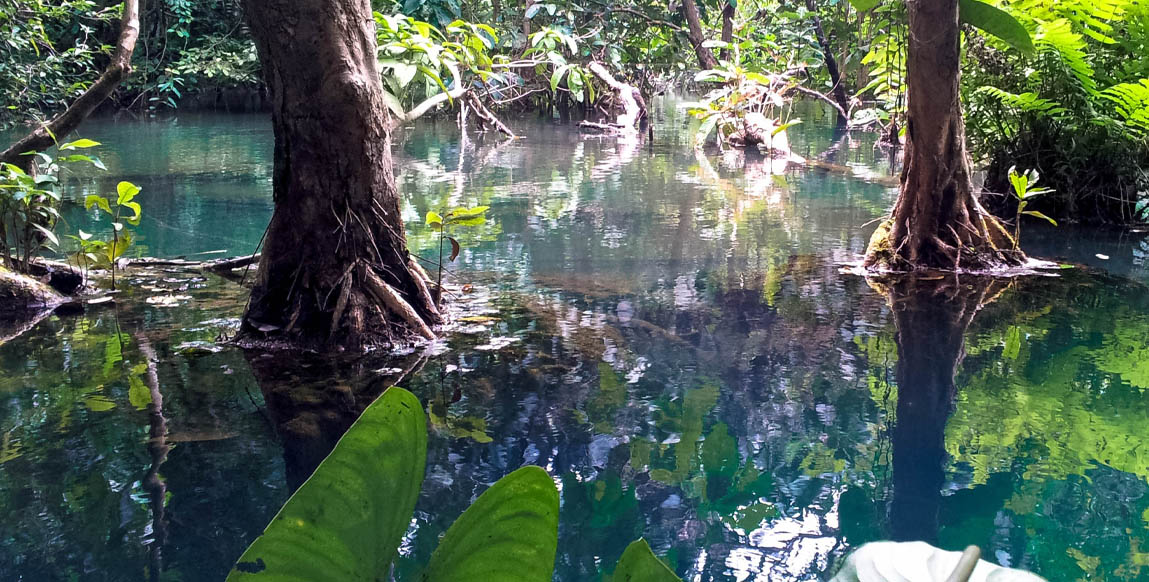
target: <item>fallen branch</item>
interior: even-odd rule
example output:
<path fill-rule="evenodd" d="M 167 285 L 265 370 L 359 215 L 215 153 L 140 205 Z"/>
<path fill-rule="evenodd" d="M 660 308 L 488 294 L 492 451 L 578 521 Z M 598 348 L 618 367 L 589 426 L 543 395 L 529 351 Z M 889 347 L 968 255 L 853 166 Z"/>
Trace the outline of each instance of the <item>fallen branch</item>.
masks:
<path fill-rule="evenodd" d="M 622 112 L 617 117 L 615 123 L 601 123 L 585 121 L 580 123 L 580 127 L 590 128 L 627 134 L 637 134 L 637 126 L 645 111 L 644 107 L 640 104 L 641 97 L 636 88 L 614 78 L 607 68 L 599 62 L 592 62 L 588 67 L 591 72 L 614 91 L 622 107 Z"/>
<path fill-rule="evenodd" d="M 401 318 L 418 333 L 428 340 L 434 340 L 436 335 L 410 304 L 404 300 L 398 291 L 379 278 L 372 269 L 367 268 L 365 278 L 368 288 L 387 308 Z"/>
<path fill-rule="evenodd" d="M 817 91 L 796 84 L 792 89 L 798 92 L 818 99 L 824 101 L 829 104 L 838 112 L 842 119 L 849 120 L 850 116 L 850 112 L 846 110 L 834 99 L 827 95 Z"/>
<path fill-rule="evenodd" d="M 512 130 L 499 119 L 472 93 L 468 93 L 462 98 L 465 102 L 469 103 L 475 114 L 482 122 L 494 128 L 513 140 L 517 137 Z"/>
<path fill-rule="evenodd" d="M 200 265 L 202 269 L 213 272 L 224 272 L 258 263 L 262 255 L 258 253 L 252 255 L 222 259 L 204 262 Z"/>
<path fill-rule="evenodd" d="M 25 153 L 42 151 L 51 147 L 76 129 L 115 89 L 132 72 L 131 59 L 139 33 L 138 0 L 124 0 L 121 22 L 121 31 L 111 60 L 101 77 L 93 84 L 63 112 L 27 135 L 0 154 L 0 161 L 27 168 L 33 158 Z"/>
<path fill-rule="evenodd" d="M 396 116 L 394 124 L 399 125 L 411 122 L 421 117 L 446 101 L 458 99 L 464 96 L 469 90 L 469 88 L 460 86 L 447 92 L 440 93 L 428 98 L 401 116 Z"/>

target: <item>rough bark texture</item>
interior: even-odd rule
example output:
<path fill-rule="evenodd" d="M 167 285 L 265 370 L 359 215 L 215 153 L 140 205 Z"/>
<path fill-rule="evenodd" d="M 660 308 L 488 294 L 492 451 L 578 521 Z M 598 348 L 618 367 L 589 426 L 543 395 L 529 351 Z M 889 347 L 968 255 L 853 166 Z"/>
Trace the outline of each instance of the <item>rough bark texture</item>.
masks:
<path fill-rule="evenodd" d="M 729 45 L 733 40 L 733 19 L 735 11 L 735 6 L 728 0 L 723 8 L 722 15 L 722 23 L 721 40 Z M 727 60 L 730 58 L 730 48 L 722 48 L 720 51 L 720 59 Z"/>
<path fill-rule="evenodd" d="M 408 339 L 416 332 L 402 317 L 386 307 L 368 283 L 376 278 L 396 290 L 398 295 L 427 325 L 439 322 L 438 311 L 417 282 L 411 269 L 391 163 L 390 124 L 382 97 L 377 66 L 374 25 L 368 0 L 246 0 L 245 6 L 271 98 L 274 134 L 274 212 L 261 256 L 259 269 L 240 339 L 273 341 L 313 347 L 328 344 L 351 346 Z"/>
<path fill-rule="evenodd" d="M 961 278 L 951 276 L 941 280 L 919 280 L 913 275 L 901 278 L 889 287 L 878 285 L 885 293 L 894 316 L 898 354 L 896 373 L 898 388 L 896 419 L 892 432 L 893 494 L 889 509 L 892 538 L 898 541 L 921 540 L 936 544 L 945 465 L 947 460 L 944 435 L 946 423 L 953 411 L 956 392 L 954 379 L 957 368 L 964 357 L 964 335 L 977 312 L 992 299 L 1001 284 L 989 278 Z"/>
<path fill-rule="evenodd" d="M 132 56 L 139 33 L 139 0 L 124 0 L 121 22 L 121 30 L 111 60 L 100 78 L 94 83 L 63 112 L 47 123 L 39 127 L 0 154 L 0 163 L 8 163 L 28 168 L 33 158 L 22 154 L 31 151 L 37 152 L 50 148 L 72 132 L 102 103 L 130 73 Z"/>
<path fill-rule="evenodd" d="M 850 102 L 842 80 L 840 70 L 833 49 L 825 32 L 817 8 L 816 0 L 806 0 L 806 6 L 812 16 L 816 38 L 823 54 L 824 60 L 832 85 L 831 95 L 837 106 L 839 125 L 845 125 L 849 120 L 847 116 L 850 109 Z"/>
<path fill-rule="evenodd" d="M 961 270 L 986 270 L 1021 264 L 1025 257 L 1014 249 L 1012 239 L 1003 227 L 981 207 L 973 193 L 959 93 L 960 37 L 957 0 L 908 0 L 909 20 L 907 142 L 899 196 L 891 220 L 876 232 L 866 256 L 866 266 L 906 270 L 925 268 Z"/>
<path fill-rule="evenodd" d="M 699 12 L 695 0 L 682 0 L 680 7 L 683 16 L 687 23 L 687 37 L 696 54 L 702 69 L 714 69 L 718 67 L 718 62 L 712 50 L 703 46 L 705 39 L 702 28 Z"/>

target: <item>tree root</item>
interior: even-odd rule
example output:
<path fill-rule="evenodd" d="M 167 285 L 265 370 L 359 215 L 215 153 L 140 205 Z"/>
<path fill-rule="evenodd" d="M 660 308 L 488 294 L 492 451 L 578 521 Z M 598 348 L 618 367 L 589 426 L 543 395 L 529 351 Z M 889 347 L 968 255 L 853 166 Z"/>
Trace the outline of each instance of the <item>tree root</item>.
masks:
<path fill-rule="evenodd" d="M 399 292 L 384 281 L 368 267 L 365 271 L 365 281 L 371 293 L 391 311 L 398 316 L 413 329 L 428 340 L 434 340 L 436 336 L 429 326 L 409 303 L 403 299 Z"/>

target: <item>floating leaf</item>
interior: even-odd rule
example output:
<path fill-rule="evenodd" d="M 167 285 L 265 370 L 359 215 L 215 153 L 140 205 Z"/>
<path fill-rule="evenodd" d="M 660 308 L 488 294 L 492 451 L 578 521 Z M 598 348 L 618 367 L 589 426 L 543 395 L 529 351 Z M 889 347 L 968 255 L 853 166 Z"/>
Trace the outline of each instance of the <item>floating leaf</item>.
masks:
<path fill-rule="evenodd" d="M 646 540 L 641 538 L 629 544 L 618 561 L 612 578 L 614 582 L 681 582 L 680 578 L 663 562 L 654 554 Z"/>
<path fill-rule="evenodd" d="M 549 582 L 552 578 L 557 542 L 559 496 L 553 480 L 542 468 L 528 466 L 519 469 L 497 482 L 481 495 L 448 530 L 432 556 L 422 580 L 430 582 L 497 580 L 501 582 Z"/>
<path fill-rule="evenodd" d="M 426 420 L 419 400 L 408 391 L 392 387 L 366 409 L 311 476 L 291 498 L 258 539 L 244 553 L 228 577 L 228 582 L 319 581 L 361 582 L 376 581 L 387 575 L 402 537 L 407 530 L 424 475 L 427 440 Z M 481 524 L 485 538 L 491 529 L 485 521 Z M 519 510 L 519 501 L 515 497 L 514 510 Z M 554 546 L 550 550 L 553 561 Z"/>

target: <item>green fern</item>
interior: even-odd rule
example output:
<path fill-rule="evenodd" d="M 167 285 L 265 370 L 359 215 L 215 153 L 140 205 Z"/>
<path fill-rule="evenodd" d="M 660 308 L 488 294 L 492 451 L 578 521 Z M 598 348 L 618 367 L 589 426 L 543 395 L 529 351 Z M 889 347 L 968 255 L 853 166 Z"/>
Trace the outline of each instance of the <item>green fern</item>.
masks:
<path fill-rule="evenodd" d="M 1040 98 L 1036 93 L 1028 92 L 1016 94 L 991 86 L 984 86 L 977 89 L 975 94 L 984 95 L 993 99 L 1005 106 L 1021 112 L 1029 113 L 1052 118 L 1061 118 L 1069 112 L 1057 102 L 1049 99 Z"/>
<path fill-rule="evenodd" d="M 1038 50 L 1044 53 L 1052 53 L 1057 55 L 1069 74 L 1077 80 L 1086 93 L 1092 96 L 1097 94 L 1098 88 L 1094 69 L 1088 59 L 1086 41 L 1082 35 L 1074 31 L 1071 23 L 1065 19 L 1059 19 L 1040 24 L 1035 40 Z"/>
<path fill-rule="evenodd" d="M 1101 96 L 1113 102 L 1117 112 L 1127 127 L 1143 136 L 1149 136 L 1149 79 L 1143 79 L 1138 83 L 1124 83 L 1108 88 L 1102 92 Z"/>

